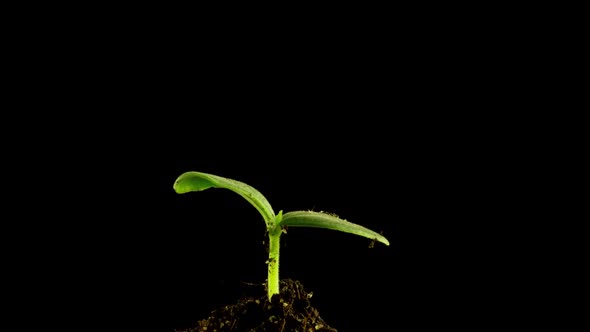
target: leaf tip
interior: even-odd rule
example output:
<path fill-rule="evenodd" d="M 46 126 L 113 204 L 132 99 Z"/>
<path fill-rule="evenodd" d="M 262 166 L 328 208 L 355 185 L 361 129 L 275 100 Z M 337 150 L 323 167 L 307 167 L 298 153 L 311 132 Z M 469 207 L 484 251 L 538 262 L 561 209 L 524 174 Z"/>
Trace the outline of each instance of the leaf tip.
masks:
<path fill-rule="evenodd" d="M 174 181 L 173 188 L 176 193 L 181 194 L 193 191 L 200 191 L 216 186 L 211 182 L 210 175 L 204 173 L 194 172 L 186 172 L 182 174 Z"/>

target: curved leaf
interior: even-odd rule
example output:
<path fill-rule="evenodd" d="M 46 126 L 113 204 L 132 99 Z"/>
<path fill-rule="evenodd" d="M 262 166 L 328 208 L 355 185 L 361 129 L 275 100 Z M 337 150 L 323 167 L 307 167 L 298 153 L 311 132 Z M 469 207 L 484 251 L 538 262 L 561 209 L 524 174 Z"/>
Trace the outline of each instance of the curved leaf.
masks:
<path fill-rule="evenodd" d="M 173 186 L 174 190 L 179 194 L 205 190 L 211 188 L 221 188 L 230 190 L 240 195 L 256 208 L 263 217 L 268 227 L 274 224 L 275 216 L 274 212 L 270 204 L 264 196 L 256 189 L 242 182 L 206 173 L 191 171 L 184 173 L 177 178 Z"/>
<path fill-rule="evenodd" d="M 280 226 L 297 227 L 311 227 L 329 229 L 354 234 L 375 240 L 389 246 L 389 241 L 384 236 L 365 227 L 358 225 L 324 212 L 304 211 L 296 211 L 283 214 Z"/>

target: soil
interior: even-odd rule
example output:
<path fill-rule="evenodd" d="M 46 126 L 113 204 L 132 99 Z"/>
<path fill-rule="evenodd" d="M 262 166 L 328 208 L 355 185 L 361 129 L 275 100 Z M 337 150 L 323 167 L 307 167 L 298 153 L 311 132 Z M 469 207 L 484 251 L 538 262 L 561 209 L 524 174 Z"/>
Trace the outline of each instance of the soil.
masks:
<path fill-rule="evenodd" d="M 223 306 L 211 312 L 210 316 L 198 322 L 198 326 L 184 330 L 176 330 L 176 332 L 219 332 L 230 331 L 237 332 L 241 331 L 248 332 L 309 332 L 313 331 L 326 332 L 338 332 L 335 328 L 330 327 L 320 316 L 317 309 L 311 306 L 310 301 L 312 294 L 306 292 L 299 281 L 288 279 L 280 280 L 280 294 L 272 297 L 272 301 L 268 300 L 265 292 L 259 296 L 252 296 L 242 297 L 236 304 Z"/>

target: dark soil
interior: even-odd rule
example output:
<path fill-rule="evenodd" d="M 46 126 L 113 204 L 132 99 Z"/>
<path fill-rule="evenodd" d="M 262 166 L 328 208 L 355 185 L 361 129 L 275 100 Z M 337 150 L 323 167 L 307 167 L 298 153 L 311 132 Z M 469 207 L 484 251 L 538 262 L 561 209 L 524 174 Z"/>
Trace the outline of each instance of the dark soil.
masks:
<path fill-rule="evenodd" d="M 288 279 L 280 280 L 280 294 L 272 297 L 272 301 L 269 301 L 265 293 L 257 297 L 242 297 L 236 304 L 224 306 L 211 312 L 209 317 L 199 321 L 198 326 L 184 330 L 177 330 L 177 332 L 218 332 L 229 331 L 260 332 L 264 331 L 279 332 L 308 332 L 312 331 L 329 332 L 336 332 L 337 330 L 329 326 L 323 320 L 316 309 L 312 307 L 310 303 L 311 293 L 307 293 L 300 282 Z"/>

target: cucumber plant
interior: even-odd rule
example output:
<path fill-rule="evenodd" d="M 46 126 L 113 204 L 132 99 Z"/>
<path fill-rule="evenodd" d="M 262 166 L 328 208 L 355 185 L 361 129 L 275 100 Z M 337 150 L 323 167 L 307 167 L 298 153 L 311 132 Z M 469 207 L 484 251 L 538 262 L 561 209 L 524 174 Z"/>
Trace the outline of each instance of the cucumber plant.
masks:
<path fill-rule="evenodd" d="M 327 212 L 303 211 L 294 211 L 285 213 L 281 210 L 276 214 L 267 199 L 257 190 L 251 186 L 239 181 L 207 173 L 192 171 L 181 174 L 175 181 L 172 189 L 179 194 L 201 191 L 211 188 L 220 188 L 230 190 L 240 195 L 258 210 L 264 220 L 269 240 L 269 248 L 267 290 L 269 300 L 274 295 L 279 293 L 279 260 L 280 238 L 287 227 L 308 227 L 329 229 L 349 233 L 368 238 L 389 246 L 389 241 L 379 233 L 357 224 L 347 221 Z"/>

